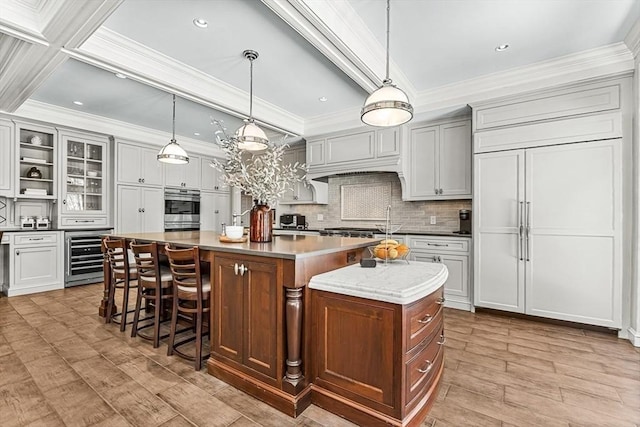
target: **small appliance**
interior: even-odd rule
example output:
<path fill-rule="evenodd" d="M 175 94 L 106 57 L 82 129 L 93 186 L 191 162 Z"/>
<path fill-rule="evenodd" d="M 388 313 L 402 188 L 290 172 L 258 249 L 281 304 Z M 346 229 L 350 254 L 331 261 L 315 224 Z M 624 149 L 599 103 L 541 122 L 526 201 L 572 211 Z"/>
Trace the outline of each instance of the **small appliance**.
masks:
<path fill-rule="evenodd" d="M 20 227 L 23 229 L 30 229 L 32 230 L 36 228 L 36 223 L 34 217 L 25 216 L 21 216 L 20 219 Z"/>
<path fill-rule="evenodd" d="M 461 209 L 463 210 L 459 210 L 459 222 L 460 224 L 458 234 L 471 234 L 471 225 L 472 221 L 471 216 L 471 211 L 466 209 Z"/>
<path fill-rule="evenodd" d="M 37 216 L 35 222 L 35 228 L 39 230 L 45 230 L 50 229 L 51 223 L 48 217 Z"/>
<path fill-rule="evenodd" d="M 281 228 L 296 229 L 306 229 L 306 218 L 304 215 L 296 214 L 284 214 L 280 216 L 280 224 Z"/>

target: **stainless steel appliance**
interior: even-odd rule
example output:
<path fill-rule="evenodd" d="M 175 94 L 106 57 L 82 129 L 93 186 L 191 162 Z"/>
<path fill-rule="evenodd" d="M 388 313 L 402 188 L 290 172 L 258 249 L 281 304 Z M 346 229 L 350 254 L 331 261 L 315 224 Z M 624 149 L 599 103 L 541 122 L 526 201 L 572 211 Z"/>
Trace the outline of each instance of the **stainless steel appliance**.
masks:
<path fill-rule="evenodd" d="M 193 190 L 169 188 L 165 188 L 165 192 L 164 231 L 191 231 L 200 229 L 200 190 Z"/>
<path fill-rule="evenodd" d="M 307 224 L 306 223 L 306 218 L 304 215 L 296 214 L 284 214 L 280 216 L 280 228 L 301 229 L 305 229 Z"/>
<path fill-rule="evenodd" d="M 65 232 L 65 287 L 68 287 L 90 283 L 95 283 L 103 280 L 103 254 L 101 250 L 101 236 L 105 234 L 110 234 L 114 231 L 109 229 L 102 230 L 78 231 Z"/>
<path fill-rule="evenodd" d="M 469 210 L 463 209 L 459 211 L 459 225 L 460 223 L 459 231 L 455 232 L 458 234 L 471 234 L 471 225 L 472 221 L 471 216 L 471 211 Z"/>
<path fill-rule="evenodd" d="M 370 238 L 374 238 L 375 233 L 379 233 L 378 229 L 357 228 L 349 227 L 337 227 L 333 228 L 327 228 L 319 231 L 321 236 L 353 237 Z"/>

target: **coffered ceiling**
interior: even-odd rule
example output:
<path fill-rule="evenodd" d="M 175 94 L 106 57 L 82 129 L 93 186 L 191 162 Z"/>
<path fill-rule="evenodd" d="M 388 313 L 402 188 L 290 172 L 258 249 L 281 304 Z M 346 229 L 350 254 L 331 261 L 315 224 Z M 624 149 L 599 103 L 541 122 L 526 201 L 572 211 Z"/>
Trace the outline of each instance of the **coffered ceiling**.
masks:
<path fill-rule="evenodd" d="M 255 49 L 260 55 L 254 64 L 254 116 L 276 138 L 283 133 L 305 135 L 360 126 L 359 110 L 365 98 L 383 80 L 385 61 L 385 1 L 377 0 L 0 0 L 0 110 L 27 116 L 59 114 L 83 116 L 88 121 L 104 118 L 165 132 L 171 132 L 171 93 L 179 95 L 176 123 L 178 136 L 208 142 L 214 137 L 211 117 L 224 120 L 230 131 L 240 126 L 249 109 L 249 62 L 241 55 L 244 49 Z M 409 94 L 419 120 L 457 110 L 474 101 L 560 83 L 632 70 L 633 58 L 623 41 L 640 16 L 640 0 L 391 0 L 391 79 Z M 206 29 L 193 25 L 195 17 L 208 21 Z M 499 44 L 510 44 L 504 52 L 494 51 Z M 115 78 L 115 73 L 123 73 L 127 79 Z"/>

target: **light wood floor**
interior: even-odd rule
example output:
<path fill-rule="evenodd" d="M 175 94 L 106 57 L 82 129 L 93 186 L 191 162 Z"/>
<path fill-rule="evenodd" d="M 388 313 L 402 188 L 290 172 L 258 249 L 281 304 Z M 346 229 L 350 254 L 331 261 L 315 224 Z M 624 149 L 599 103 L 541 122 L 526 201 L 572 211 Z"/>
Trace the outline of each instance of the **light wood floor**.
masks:
<path fill-rule="evenodd" d="M 115 324 L 105 325 L 96 313 L 103 285 L 92 285 L 22 297 L 0 298 L 0 426 L 191 426 L 354 426 L 348 422 L 313 405 L 296 419 L 290 418 L 207 374 L 205 369 L 196 373 L 189 363 L 177 357 L 166 357 L 166 344 L 154 351 L 148 341 L 129 338 L 130 327 L 122 334 Z M 446 354 L 444 379 L 438 399 L 424 425 L 431 426 L 640 426 L 640 351 L 611 335 L 483 313 L 475 314 L 448 309 L 445 313 Z"/>

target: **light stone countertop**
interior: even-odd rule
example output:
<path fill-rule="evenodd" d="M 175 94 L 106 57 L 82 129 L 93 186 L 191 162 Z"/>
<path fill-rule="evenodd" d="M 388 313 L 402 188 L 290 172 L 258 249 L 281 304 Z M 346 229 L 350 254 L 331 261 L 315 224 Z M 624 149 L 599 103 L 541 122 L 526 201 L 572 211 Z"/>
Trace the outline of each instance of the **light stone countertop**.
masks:
<path fill-rule="evenodd" d="M 386 264 L 380 263 L 374 268 L 364 268 L 357 264 L 320 274 L 312 277 L 308 286 L 312 289 L 369 299 L 404 305 L 412 303 L 429 295 L 442 286 L 448 277 L 448 271 L 445 265 L 441 263 L 431 263 L 415 261 L 409 263 L 396 261 Z"/>

